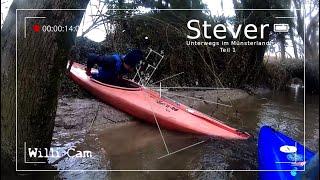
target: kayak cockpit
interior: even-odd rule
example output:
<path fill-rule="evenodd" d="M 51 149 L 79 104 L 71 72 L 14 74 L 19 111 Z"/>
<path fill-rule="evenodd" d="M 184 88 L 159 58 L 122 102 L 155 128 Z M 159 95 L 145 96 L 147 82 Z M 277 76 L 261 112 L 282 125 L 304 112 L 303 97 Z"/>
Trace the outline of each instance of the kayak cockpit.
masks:
<path fill-rule="evenodd" d="M 121 79 L 115 84 L 107 84 L 92 78 L 90 78 L 90 80 L 101 85 L 113 88 L 122 89 L 124 90 L 135 91 L 141 90 L 141 86 L 138 84 L 130 80 L 126 79 Z"/>

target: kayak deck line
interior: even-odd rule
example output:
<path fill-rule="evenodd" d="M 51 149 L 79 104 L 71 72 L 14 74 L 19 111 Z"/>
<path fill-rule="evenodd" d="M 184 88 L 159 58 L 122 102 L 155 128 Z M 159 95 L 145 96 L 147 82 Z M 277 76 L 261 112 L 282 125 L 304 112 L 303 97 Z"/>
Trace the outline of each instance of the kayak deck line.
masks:
<path fill-rule="evenodd" d="M 202 101 L 214 104 L 220 105 L 226 107 L 230 107 L 230 108 L 234 106 L 230 105 L 229 105 L 216 102 L 202 99 L 197 98 L 183 95 L 178 94 L 169 92 L 164 91 L 166 92 L 162 92 L 164 93 L 173 95 L 183 97 L 192 99 L 200 101 Z"/>
<path fill-rule="evenodd" d="M 160 127 L 158 121 L 154 112 L 150 103 L 149 104 L 149 105 L 152 111 L 154 118 L 155 121 L 157 126 L 163 142 L 166 150 L 168 154 L 170 153 L 168 147 L 164 138 Z"/>
<path fill-rule="evenodd" d="M 220 120 L 216 119 L 212 120 L 211 118 L 204 114 L 198 111 L 194 110 L 193 109 L 188 107 L 184 105 L 181 107 L 182 104 L 175 101 L 169 101 L 170 99 L 163 98 L 161 97 L 157 94 L 152 91 L 150 91 L 150 93 L 157 98 L 158 98 L 169 103 L 174 106 L 175 106 L 183 111 L 184 111 L 200 118 L 205 119 L 205 120 L 211 122 L 209 123 L 213 123 L 221 128 L 222 128 L 228 131 L 232 132 L 236 130 L 239 134 L 245 134 L 245 132 L 240 131 L 242 130 L 237 130 L 233 128 L 229 127 L 224 124 Z"/>
<path fill-rule="evenodd" d="M 225 88 L 209 87 L 196 87 L 198 86 L 193 87 L 179 86 L 165 86 L 160 88 L 165 89 L 186 89 L 201 90 L 234 90 L 234 88 Z M 154 89 L 159 89 L 159 87 L 157 86 L 148 86 L 149 88 Z"/>
<path fill-rule="evenodd" d="M 158 159 L 158 160 L 169 156 L 185 150 L 187 149 L 203 143 L 207 141 L 205 140 L 198 142 L 193 144 L 180 149 L 175 151 L 162 156 L 156 159 Z"/>
<path fill-rule="evenodd" d="M 76 83 L 104 102 L 113 106 L 118 109 L 139 119 L 150 123 L 155 124 L 154 117 L 156 116 L 159 127 L 172 130 L 188 133 L 219 137 L 227 139 L 247 139 L 252 136 L 248 133 L 244 133 L 223 123 L 215 118 L 210 117 L 185 105 L 164 97 L 160 97 L 159 93 L 148 88 L 126 79 L 123 79 L 118 82 L 124 84 L 124 87 L 107 84 L 97 81 L 86 75 L 83 64 L 73 63 L 68 76 Z M 152 109 L 148 106 L 152 106 Z"/>

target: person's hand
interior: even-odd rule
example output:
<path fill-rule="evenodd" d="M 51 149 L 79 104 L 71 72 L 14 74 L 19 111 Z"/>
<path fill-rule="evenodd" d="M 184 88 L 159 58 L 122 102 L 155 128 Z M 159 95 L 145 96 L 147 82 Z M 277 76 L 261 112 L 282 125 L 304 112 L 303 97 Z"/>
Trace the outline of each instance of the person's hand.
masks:
<path fill-rule="evenodd" d="M 86 74 L 89 76 L 91 76 L 91 68 L 86 68 Z"/>

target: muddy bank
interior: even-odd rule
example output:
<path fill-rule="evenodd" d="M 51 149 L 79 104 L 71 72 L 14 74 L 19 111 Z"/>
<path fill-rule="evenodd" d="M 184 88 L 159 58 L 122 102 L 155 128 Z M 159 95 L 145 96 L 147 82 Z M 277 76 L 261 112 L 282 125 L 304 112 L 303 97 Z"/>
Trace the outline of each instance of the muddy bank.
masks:
<path fill-rule="evenodd" d="M 99 128 L 103 125 L 109 126 L 116 123 L 120 123 L 127 122 L 133 120 L 133 117 L 119 110 L 96 99 L 82 98 L 84 99 L 65 97 L 61 97 L 58 102 L 57 114 L 56 115 L 55 130 L 75 130 L 92 129 Z M 175 100 L 192 107 L 198 107 L 205 104 L 216 102 L 227 104 L 230 104 L 230 101 L 234 101 L 239 99 L 243 99 L 249 96 L 249 94 L 243 90 L 237 89 L 231 89 L 227 90 L 217 90 L 195 91 L 163 91 L 162 96 Z M 195 99 L 192 99 L 186 97 L 191 97 Z"/>
<path fill-rule="evenodd" d="M 129 121 L 132 118 L 125 113 L 124 113 L 98 100 L 85 98 L 85 99 L 72 98 L 68 98 L 64 97 L 59 99 L 58 104 L 55 126 L 57 128 L 61 127 L 63 129 L 75 129 L 77 130 L 86 129 L 98 126 L 102 124 L 110 124 Z"/>

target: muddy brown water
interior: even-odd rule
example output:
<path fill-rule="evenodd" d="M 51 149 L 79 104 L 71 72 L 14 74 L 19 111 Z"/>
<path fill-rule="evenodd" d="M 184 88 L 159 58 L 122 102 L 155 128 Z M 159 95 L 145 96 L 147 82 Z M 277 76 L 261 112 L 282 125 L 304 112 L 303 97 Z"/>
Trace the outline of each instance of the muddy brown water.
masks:
<path fill-rule="evenodd" d="M 105 172 L 63 171 L 59 172 L 58 177 L 65 179 L 258 179 L 258 172 L 250 172 L 222 171 L 226 170 L 253 170 L 258 169 L 257 154 L 257 139 L 260 126 L 269 125 L 303 143 L 304 139 L 304 102 L 303 89 L 292 88 L 287 91 L 246 97 L 233 102 L 237 109 L 237 113 L 232 110 L 203 103 L 198 104 L 193 107 L 207 114 L 212 114 L 230 126 L 244 130 L 252 134 L 253 138 L 246 141 L 230 141 L 174 132 L 161 129 L 167 148 L 172 154 L 162 157 L 168 153 L 157 127 L 136 120 L 132 121 L 124 114 L 118 115 L 118 120 L 105 123 L 98 121 L 102 117 L 111 119 L 115 116 L 112 109 L 97 116 L 95 121 L 91 121 L 94 114 L 81 116 L 81 121 L 87 121 L 89 125 L 73 129 L 68 122 L 62 125 L 65 128 L 56 128 L 52 146 L 64 151 L 71 146 L 75 146 L 77 150 L 90 150 L 94 153 L 92 158 L 63 158 L 58 160 L 53 158 L 49 159 L 59 170 L 92 170 L 97 169 L 106 170 L 197 170 L 195 171 L 173 172 L 152 172 L 148 171 L 132 172 L 122 171 L 118 172 L 110 171 Z M 305 136 L 306 146 L 314 151 L 318 151 L 319 139 L 319 95 L 306 95 Z M 89 107 L 96 107 L 100 111 L 103 104 L 97 105 L 95 100 L 87 101 L 76 99 L 81 105 L 82 110 L 72 116 L 79 116 Z M 125 122 L 117 123 L 125 118 Z M 220 170 L 210 172 L 206 170 Z M 68 113 L 68 108 L 63 111 Z M 109 113 L 110 117 L 106 117 Z"/>

